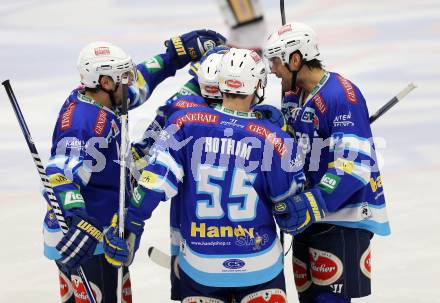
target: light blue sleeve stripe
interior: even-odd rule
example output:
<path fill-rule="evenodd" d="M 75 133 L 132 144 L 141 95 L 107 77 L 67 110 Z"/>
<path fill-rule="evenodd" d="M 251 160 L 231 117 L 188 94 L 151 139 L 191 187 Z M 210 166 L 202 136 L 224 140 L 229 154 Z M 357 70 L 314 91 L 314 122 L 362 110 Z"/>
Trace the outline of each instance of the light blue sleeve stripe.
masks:
<path fill-rule="evenodd" d="M 57 249 L 48 245 L 45 242 L 44 245 L 44 250 L 43 252 L 45 257 L 51 260 L 57 260 L 61 258 L 61 256 Z M 104 253 L 103 247 L 102 243 L 98 243 L 98 244 L 94 252 L 94 255 L 100 255 Z"/>

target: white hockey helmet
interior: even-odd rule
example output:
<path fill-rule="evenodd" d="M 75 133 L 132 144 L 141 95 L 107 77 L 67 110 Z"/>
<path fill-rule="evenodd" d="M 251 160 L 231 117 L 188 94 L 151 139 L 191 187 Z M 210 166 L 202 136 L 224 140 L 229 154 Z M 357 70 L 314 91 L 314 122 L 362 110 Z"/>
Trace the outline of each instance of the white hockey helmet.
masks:
<path fill-rule="evenodd" d="M 264 87 L 266 86 L 267 76 L 266 66 L 262 59 L 255 51 L 247 49 L 240 49 L 232 48 L 229 52 L 224 55 L 220 63 L 219 72 L 219 87 L 221 92 L 245 95 L 250 95 L 256 92 L 257 97 L 261 100 L 264 96 Z M 261 82 L 261 85 L 258 89 L 258 83 Z"/>
<path fill-rule="evenodd" d="M 220 99 L 222 98 L 219 88 L 219 65 L 224 55 L 220 53 L 213 53 L 208 56 L 200 65 L 198 73 L 198 81 L 200 88 L 202 96 L 207 98 Z"/>
<path fill-rule="evenodd" d="M 289 64 L 290 55 L 296 51 L 300 52 L 304 61 L 309 61 L 315 59 L 319 59 L 320 54 L 317 43 L 317 38 L 316 34 L 312 28 L 305 24 L 297 22 L 289 23 L 281 27 L 269 36 L 263 49 L 264 58 L 271 59 L 275 57 L 279 57 L 283 64 Z"/>
<path fill-rule="evenodd" d="M 131 59 L 122 49 L 110 43 L 101 41 L 93 42 L 85 46 L 81 51 L 78 58 L 77 67 L 81 77 L 81 83 L 89 88 L 96 88 L 99 84 L 99 77 L 103 75 L 111 77 L 115 83 L 120 83 L 123 74 L 127 72 L 131 72 L 132 76 L 136 78 L 136 68 Z"/>

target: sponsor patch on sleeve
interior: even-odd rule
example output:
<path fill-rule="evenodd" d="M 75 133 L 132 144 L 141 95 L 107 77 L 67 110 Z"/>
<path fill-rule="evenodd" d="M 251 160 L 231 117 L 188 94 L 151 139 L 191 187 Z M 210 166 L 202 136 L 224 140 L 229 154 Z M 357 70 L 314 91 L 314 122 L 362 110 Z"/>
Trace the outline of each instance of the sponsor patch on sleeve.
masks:
<path fill-rule="evenodd" d="M 80 192 L 79 190 L 74 190 L 70 191 L 60 192 L 61 200 L 65 210 L 69 210 L 75 208 L 85 208 L 85 203 L 83 197 Z"/>
<path fill-rule="evenodd" d="M 76 106 L 76 102 L 71 102 L 67 107 L 63 114 L 61 115 L 60 122 L 60 130 L 63 131 L 68 129 L 71 128 L 72 125 L 73 113 Z"/>
<path fill-rule="evenodd" d="M 145 193 L 139 186 L 134 189 L 131 200 L 131 204 L 137 207 L 140 207 L 142 200 L 145 194 Z"/>
<path fill-rule="evenodd" d="M 101 109 L 98 113 L 98 115 L 95 124 L 94 131 L 96 135 L 101 136 L 103 135 L 107 121 L 107 118 L 108 114 L 105 110 Z"/>
<path fill-rule="evenodd" d="M 326 173 L 322 178 L 318 186 L 320 188 L 326 192 L 330 194 L 337 188 L 340 182 L 340 177 L 331 173 Z"/>
<path fill-rule="evenodd" d="M 50 175 L 48 178 L 49 181 L 52 187 L 55 187 L 67 184 L 71 184 L 74 183 L 70 180 L 64 175 L 60 173 L 55 173 L 57 174 Z"/>
<path fill-rule="evenodd" d="M 348 101 L 353 104 L 357 104 L 358 102 L 356 94 L 352 83 L 348 80 L 339 75 L 337 77 L 338 80 L 341 84 L 343 88 Z"/>

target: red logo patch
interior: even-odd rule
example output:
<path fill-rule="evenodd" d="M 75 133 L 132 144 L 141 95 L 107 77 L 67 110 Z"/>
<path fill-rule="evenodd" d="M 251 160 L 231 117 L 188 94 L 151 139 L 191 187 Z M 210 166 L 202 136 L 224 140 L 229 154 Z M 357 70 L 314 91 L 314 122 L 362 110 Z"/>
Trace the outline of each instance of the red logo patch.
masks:
<path fill-rule="evenodd" d="M 323 286 L 329 285 L 337 281 L 341 277 L 343 270 L 343 266 L 341 260 L 336 256 L 328 252 L 310 248 L 311 276 L 313 283 Z"/>
<path fill-rule="evenodd" d="M 204 87 L 205 91 L 211 94 L 215 94 L 219 92 L 219 88 L 217 86 L 213 86 L 207 85 L 205 86 Z"/>
<path fill-rule="evenodd" d="M 225 82 L 228 87 L 234 88 L 236 88 L 234 89 L 239 88 L 243 86 L 243 83 L 241 81 L 237 80 L 229 79 L 231 80 L 226 80 L 226 82 Z"/>
<path fill-rule="evenodd" d="M 60 272 L 59 273 L 59 278 L 60 290 L 60 294 L 62 302 L 67 302 L 72 295 L 73 294 L 73 290 L 70 282 L 64 273 Z"/>
<path fill-rule="evenodd" d="M 98 47 L 94 49 L 94 52 L 96 56 L 105 55 L 110 55 L 110 52 L 109 47 Z"/>
<path fill-rule="evenodd" d="M 124 277 L 123 276 L 123 281 L 122 286 L 123 284 L 122 293 L 122 302 L 125 303 L 132 303 L 132 297 L 131 282 L 129 273 L 126 273 Z"/>
<path fill-rule="evenodd" d="M 101 136 L 102 136 L 103 133 L 106 125 L 108 113 L 104 110 L 102 109 L 98 112 L 98 116 L 95 124 L 94 131 L 96 135 Z"/>
<path fill-rule="evenodd" d="M 324 115 L 326 113 L 327 109 L 326 104 L 324 100 L 318 92 L 312 99 L 316 106 L 319 112 Z"/>
<path fill-rule="evenodd" d="M 194 107 L 207 106 L 203 104 L 198 104 L 190 101 L 181 99 L 182 100 L 178 100 L 174 105 L 175 107 L 180 108 L 190 108 Z"/>
<path fill-rule="evenodd" d="M 261 57 L 254 51 L 253 50 L 250 54 L 250 55 L 256 63 L 257 63 L 261 61 Z"/>
<path fill-rule="evenodd" d="M 194 112 L 192 113 L 187 113 L 184 115 L 177 118 L 174 122 L 178 127 L 180 127 L 184 124 L 186 123 L 190 123 L 194 122 L 206 124 L 218 124 L 219 122 L 219 116 L 217 115 L 204 112 Z"/>
<path fill-rule="evenodd" d="M 88 297 L 84 286 L 80 277 L 75 275 L 71 275 L 72 282 L 72 286 L 75 297 L 75 303 L 89 303 Z M 94 283 L 89 281 L 89 283 L 92 289 L 92 292 L 96 300 L 96 302 L 102 302 L 102 293 L 99 289 Z"/>
<path fill-rule="evenodd" d="M 72 125 L 73 112 L 76 106 L 76 102 L 71 102 L 67 107 L 64 113 L 62 114 L 60 122 L 60 127 L 61 131 L 63 131 L 70 128 Z"/>
<path fill-rule="evenodd" d="M 346 95 L 348 101 L 353 104 L 357 104 L 358 101 L 356 95 L 355 91 L 351 82 L 348 80 L 339 75 L 338 74 L 337 78 L 341 84 L 343 88 Z"/>
<path fill-rule="evenodd" d="M 362 272 L 366 277 L 371 278 L 371 252 L 370 245 L 364 252 L 361 257 L 360 262 L 360 267 Z"/>
<path fill-rule="evenodd" d="M 298 292 L 298 293 L 303 292 L 309 288 L 312 282 L 308 279 L 307 268 L 306 264 L 300 260 L 294 257 L 293 258 L 293 270 L 296 288 Z"/>
<path fill-rule="evenodd" d="M 282 157 L 288 152 L 287 147 L 286 147 L 282 138 L 276 136 L 276 133 L 259 124 L 249 123 L 246 128 L 247 131 L 254 133 L 267 140 L 274 148 L 274 149 L 280 157 Z"/>
<path fill-rule="evenodd" d="M 289 24 L 282 26 L 278 31 L 278 35 L 281 35 L 287 32 L 293 31 L 292 30 L 291 24 Z"/>

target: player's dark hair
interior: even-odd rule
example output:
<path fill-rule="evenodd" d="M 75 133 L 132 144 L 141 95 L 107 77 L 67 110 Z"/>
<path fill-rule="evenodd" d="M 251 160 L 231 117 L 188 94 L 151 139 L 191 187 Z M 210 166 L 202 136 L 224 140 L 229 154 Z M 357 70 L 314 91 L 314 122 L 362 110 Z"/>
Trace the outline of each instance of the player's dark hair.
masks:
<path fill-rule="evenodd" d="M 324 65 L 323 65 L 321 60 L 317 59 L 313 59 L 309 61 L 303 61 L 303 65 L 307 66 L 309 69 L 313 69 L 317 68 L 322 69 L 324 68 Z M 292 55 L 296 53 L 297 54 L 298 54 L 303 58 L 302 54 L 298 50 L 294 52 L 290 55 L 289 62 L 290 60 Z"/>
<path fill-rule="evenodd" d="M 232 98 L 245 99 L 248 95 L 237 94 L 233 93 L 229 93 L 223 92 L 223 95 L 228 98 Z"/>

